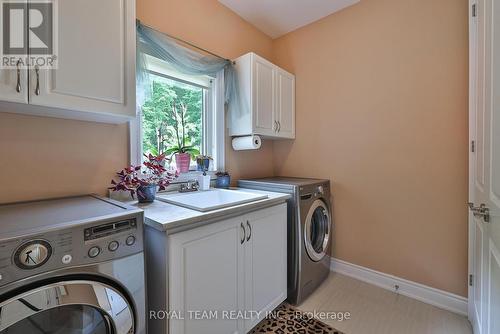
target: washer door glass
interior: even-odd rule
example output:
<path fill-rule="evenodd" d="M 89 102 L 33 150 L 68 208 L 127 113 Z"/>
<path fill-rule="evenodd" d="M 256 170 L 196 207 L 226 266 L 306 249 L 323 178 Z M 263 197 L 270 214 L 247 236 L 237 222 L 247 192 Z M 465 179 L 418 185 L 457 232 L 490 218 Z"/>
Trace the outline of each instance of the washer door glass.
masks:
<path fill-rule="evenodd" d="M 100 282 L 71 280 L 45 285 L 19 294 L 14 297 L 0 303 L 0 334 L 60 334 L 126 334 L 134 332 L 134 319 L 133 310 L 128 300 L 118 288 Z"/>
<path fill-rule="evenodd" d="M 314 261 L 320 261 L 326 254 L 327 249 L 330 236 L 330 217 L 328 209 L 325 203 L 321 200 L 317 200 L 313 202 L 306 218 L 304 235 L 305 239 L 305 247 L 309 257 Z"/>
<path fill-rule="evenodd" d="M 69 305 L 55 308 L 54 308 L 37 313 L 14 324 L 0 332 L 2 334 L 41 334 L 54 333 L 77 334 L 108 334 L 113 333 L 109 321 L 103 313 L 92 307 L 83 305 Z"/>

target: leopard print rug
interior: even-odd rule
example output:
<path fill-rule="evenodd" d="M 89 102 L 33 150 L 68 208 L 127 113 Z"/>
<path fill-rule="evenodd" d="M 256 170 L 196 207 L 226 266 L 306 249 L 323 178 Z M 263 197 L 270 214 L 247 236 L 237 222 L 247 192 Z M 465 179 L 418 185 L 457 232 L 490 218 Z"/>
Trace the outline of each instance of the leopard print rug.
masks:
<path fill-rule="evenodd" d="M 250 333 L 253 334 L 330 334 L 343 334 L 343 333 L 310 316 L 308 316 L 293 308 L 289 304 L 283 303 L 268 317 L 260 322 Z"/>

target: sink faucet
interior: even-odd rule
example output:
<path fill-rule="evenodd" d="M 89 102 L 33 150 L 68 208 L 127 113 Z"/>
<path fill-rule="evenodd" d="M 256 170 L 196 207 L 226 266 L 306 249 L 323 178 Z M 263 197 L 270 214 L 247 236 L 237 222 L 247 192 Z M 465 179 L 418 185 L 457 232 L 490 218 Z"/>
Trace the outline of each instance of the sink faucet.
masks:
<path fill-rule="evenodd" d="M 198 191 L 199 187 L 198 181 L 194 180 L 190 180 L 188 181 L 180 184 L 180 188 L 179 192 L 183 193 L 184 192 L 189 192 Z"/>

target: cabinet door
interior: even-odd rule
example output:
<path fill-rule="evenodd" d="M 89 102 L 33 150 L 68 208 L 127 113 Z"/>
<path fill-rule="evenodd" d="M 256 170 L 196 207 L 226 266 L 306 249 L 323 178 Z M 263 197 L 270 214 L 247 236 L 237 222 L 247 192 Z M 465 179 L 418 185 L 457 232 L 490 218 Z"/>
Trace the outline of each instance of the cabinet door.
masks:
<path fill-rule="evenodd" d="M 267 315 L 266 313 L 272 311 L 287 298 L 287 222 L 286 203 L 272 208 L 257 211 L 248 215 L 245 223 L 247 230 L 246 234 L 245 259 L 245 310 L 259 312 L 258 316 L 246 321 L 244 330 L 248 331 Z"/>
<path fill-rule="evenodd" d="M 182 312 L 183 320 L 170 319 L 169 333 L 212 334 L 227 334 L 242 333 L 243 323 L 241 319 L 228 319 L 224 312 L 242 310 L 244 306 L 244 276 L 244 243 L 244 232 L 242 223 L 238 220 L 234 219 L 216 223 L 173 235 L 169 239 L 169 258 L 170 264 L 169 281 L 169 312 Z M 204 311 L 217 313 L 203 313 Z"/>
<path fill-rule="evenodd" d="M 277 136 L 281 138 L 295 139 L 295 76 L 277 67 L 276 72 L 276 118 L 278 123 Z"/>
<path fill-rule="evenodd" d="M 274 110 L 275 106 L 275 94 L 274 65 L 266 60 L 256 55 L 253 55 L 254 59 L 253 64 L 253 86 L 254 132 L 256 134 L 268 136 L 274 136 L 276 127 L 275 124 Z"/>
<path fill-rule="evenodd" d="M 9 64 L 9 69 L 0 69 L 0 101 L 24 103 L 28 103 L 28 71 L 26 67 L 24 68 L 21 67 L 21 62 L 26 62 L 26 56 L 28 52 L 28 46 L 26 42 L 27 39 L 25 35 L 24 43 L 20 45 L 14 41 L 15 46 L 11 46 L 20 54 L 3 54 L 3 58 L 7 59 Z M 4 13 L 4 4 L 2 3 L 0 10 L 0 14 L 2 18 L 7 14 L 15 21 L 26 22 L 28 21 L 27 12 L 16 11 L 16 13 Z M 19 27 L 10 27 L 14 30 L 11 33 L 19 32 Z M 18 64 L 18 68 L 10 67 L 10 66 Z M 11 112 L 10 108 L 4 110 L 4 112 Z M 7 48 L 12 45 L 5 45 Z M 15 37 L 20 37 L 17 33 Z M 15 17 L 11 17 L 11 15 L 15 15 Z M 2 36 L 1 39 L 7 36 Z"/>
<path fill-rule="evenodd" d="M 111 114 L 119 116 L 134 116 L 136 112 L 135 99 L 135 54 L 136 50 L 135 13 L 135 0 L 72 0 L 70 1 L 58 1 L 54 9 L 54 16 L 56 16 L 58 69 L 52 70 L 39 69 L 38 73 L 35 68 L 30 68 L 30 81 L 29 96 L 31 104 L 101 114 Z M 38 82 L 39 93 L 35 90 Z"/>
<path fill-rule="evenodd" d="M 19 70 L 13 69 L 4 69 L 0 70 L 0 101 L 16 102 L 21 103 L 28 103 L 27 80 L 27 69 L 23 69 L 19 68 Z"/>

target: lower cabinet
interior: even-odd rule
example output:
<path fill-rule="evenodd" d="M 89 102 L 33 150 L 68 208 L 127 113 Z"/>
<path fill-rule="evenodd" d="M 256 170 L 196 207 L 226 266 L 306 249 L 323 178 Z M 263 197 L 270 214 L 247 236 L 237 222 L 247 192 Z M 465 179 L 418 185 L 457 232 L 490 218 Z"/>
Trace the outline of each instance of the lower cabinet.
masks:
<path fill-rule="evenodd" d="M 250 232 L 250 238 L 247 237 L 245 247 L 245 310 L 257 311 L 257 315 L 245 321 L 245 333 L 249 331 L 272 310 L 287 298 L 287 224 L 286 203 L 279 207 L 253 212 L 246 217 L 245 225 Z"/>
<path fill-rule="evenodd" d="M 286 203 L 169 236 L 168 240 L 169 266 L 169 334 L 187 333 L 222 334 L 246 333 L 287 297 L 287 267 L 286 238 L 287 232 Z"/>

